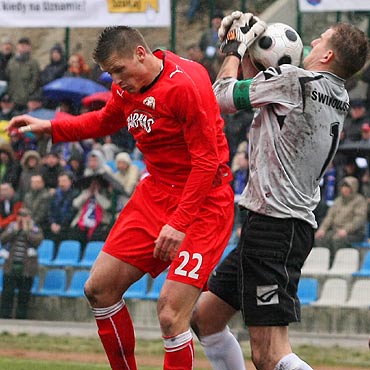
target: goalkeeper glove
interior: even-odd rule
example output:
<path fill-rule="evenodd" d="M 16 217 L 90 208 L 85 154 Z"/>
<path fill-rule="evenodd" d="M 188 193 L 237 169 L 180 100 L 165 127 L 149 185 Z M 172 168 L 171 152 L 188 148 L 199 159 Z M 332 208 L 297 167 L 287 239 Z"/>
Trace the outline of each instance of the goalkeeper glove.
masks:
<path fill-rule="evenodd" d="M 241 59 L 242 59 L 247 49 L 256 39 L 260 37 L 267 27 L 266 23 L 250 13 L 233 12 L 229 17 L 233 17 L 233 22 L 222 43 L 221 42 L 220 50 L 227 55 L 234 55 Z M 222 30 L 218 32 L 222 36 L 230 22 L 230 18 L 225 20 L 226 17 L 222 20 L 225 21 Z M 238 18 L 234 17 L 238 16 Z"/>

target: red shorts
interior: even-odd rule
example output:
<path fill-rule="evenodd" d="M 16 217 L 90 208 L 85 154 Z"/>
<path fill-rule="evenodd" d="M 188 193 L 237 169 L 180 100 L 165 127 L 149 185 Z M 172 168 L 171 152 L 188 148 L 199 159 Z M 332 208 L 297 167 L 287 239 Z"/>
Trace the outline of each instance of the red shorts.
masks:
<path fill-rule="evenodd" d="M 155 277 L 169 266 L 168 279 L 181 282 L 201 288 L 205 287 L 209 276 L 221 257 L 231 235 L 233 225 L 234 207 L 234 193 L 228 184 L 212 189 L 206 198 L 197 216 L 187 230 L 185 238 L 178 251 L 177 255 L 173 261 L 164 261 L 153 257 L 155 242 L 162 228 L 168 221 L 179 203 L 181 195 L 177 191 L 162 187 L 155 183 L 150 175 L 140 182 L 131 198 L 119 216 L 104 245 L 103 251 Z"/>

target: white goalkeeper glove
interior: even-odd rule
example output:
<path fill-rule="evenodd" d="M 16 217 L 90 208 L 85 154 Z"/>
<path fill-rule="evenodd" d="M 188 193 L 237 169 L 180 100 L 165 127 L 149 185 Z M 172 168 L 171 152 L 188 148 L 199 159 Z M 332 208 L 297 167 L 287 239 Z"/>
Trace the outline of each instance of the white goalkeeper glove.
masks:
<path fill-rule="evenodd" d="M 253 42 L 259 38 L 266 29 L 267 27 L 266 23 L 251 13 L 243 13 L 236 11 L 223 19 L 222 24 L 219 30 L 219 35 L 220 39 L 223 38 L 220 49 L 225 55 L 234 55 L 241 59 L 242 59 L 246 51 Z M 226 37 L 224 34 L 227 30 Z M 230 24 L 231 19 L 232 23 Z"/>

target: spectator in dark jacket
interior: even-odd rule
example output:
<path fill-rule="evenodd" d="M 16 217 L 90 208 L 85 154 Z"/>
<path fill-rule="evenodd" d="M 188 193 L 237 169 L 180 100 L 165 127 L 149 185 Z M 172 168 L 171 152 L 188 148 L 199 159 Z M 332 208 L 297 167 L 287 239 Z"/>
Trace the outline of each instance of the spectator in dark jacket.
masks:
<path fill-rule="evenodd" d="M 45 181 L 45 186 L 49 191 L 51 195 L 54 193 L 58 185 L 58 177 L 64 170 L 63 166 L 60 163 L 60 159 L 58 153 L 53 150 L 47 153 L 45 158 L 45 162 L 42 166 L 41 173 Z"/>
<path fill-rule="evenodd" d="M 17 189 L 19 181 L 21 171 L 21 167 L 19 161 L 18 161 L 12 148 L 8 143 L 0 143 L 0 183 L 11 183 L 14 189 Z"/>
<path fill-rule="evenodd" d="M 48 211 L 50 199 L 49 193 L 45 186 L 45 181 L 41 174 L 36 174 L 31 176 L 30 190 L 25 193 L 23 204 L 26 208 L 30 209 L 32 213 L 32 217 L 36 224 L 40 226 L 43 231 L 48 229 L 49 225 L 48 215 Z"/>
<path fill-rule="evenodd" d="M 29 150 L 24 153 L 20 163 L 22 168 L 22 171 L 20 176 L 18 188 L 17 190 L 22 200 L 25 194 L 30 188 L 31 176 L 37 174 L 41 174 L 41 156 L 37 151 L 33 150 Z"/>
<path fill-rule="evenodd" d="M 16 289 L 18 289 L 18 298 L 15 316 L 18 319 L 27 319 L 28 305 L 34 278 L 38 273 L 38 263 L 37 248 L 43 239 L 43 235 L 41 230 L 34 222 L 31 216 L 31 212 L 25 208 L 21 208 L 18 212 L 16 221 L 11 223 L 0 236 L 0 240 L 3 246 L 7 246 L 1 250 L 1 256 L 5 259 L 4 268 L 3 287 L 0 316 L 3 318 L 12 318 L 13 304 L 13 300 Z"/>
<path fill-rule="evenodd" d="M 67 65 L 63 51 L 63 50 L 60 44 L 55 44 L 50 50 L 50 63 L 41 71 L 40 76 L 40 85 L 43 86 L 50 82 L 63 76 L 67 69 Z"/>
<path fill-rule="evenodd" d="M 65 171 L 59 174 L 58 179 L 58 186 L 54 194 L 50 200 L 48 211 L 50 224 L 50 228 L 47 229 L 45 233 L 45 238 L 51 239 L 55 241 L 56 245 L 59 245 L 60 241 L 68 235 L 70 225 L 75 213 L 72 203 L 74 198 L 78 195 L 77 191 L 72 187 L 73 181 L 73 173 Z"/>

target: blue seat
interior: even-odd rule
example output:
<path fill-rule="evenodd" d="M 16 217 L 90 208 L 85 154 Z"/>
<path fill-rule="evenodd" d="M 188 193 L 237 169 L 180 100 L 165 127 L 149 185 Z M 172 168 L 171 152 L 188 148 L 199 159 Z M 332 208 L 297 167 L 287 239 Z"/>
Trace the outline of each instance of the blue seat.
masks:
<path fill-rule="evenodd" d="M 137 281 L 132 285 L 130 287 L 124 294 L 123 297 L 126 299 L 145 299 L 147 293 L 148 281 L 148 276 L 146 273 L 142 278 Z"/>
<path fill-rule="evenodd" d="M 78 270 L 73 273 L 70 284 L 68 288 L 65 292 L 61 294 L 61 296 L 66 297 L 76 298 L 79 297 L 84 297 L 84 286 L 89 276 L 89 271 L 85 270 Z"/>
<path fill-rule="evenodd" d="M 38 258 L 39 264 L 44 265 L 48 265 L 50 264 L 54 257 L 55 249 L 55 244 L 53 240 L 48 239 L 44 239 L 39 246 L 37 250 L 38 254 Z"/>
<path fill-rule="evenodd" d="M 167 276 L 167 271 L 160 273 L 154 280 L 152 284 L 151 288 L 144 298 L 152 300 L 156 300 L 159 298 L 160 292 L 165 281 Z"/>
<path fill-rule="evenodd" d="M 356 248 L 369 248 L 370 250 L 370 222 L 368 222 L 365 227 L 365 236 L 363 241 L 361 242 L 356 242 L 352 243 L 352 246 Z"/>
<path fill-rule="evenodd" d="M 44 296 L 60 296 L 64 293 L 66 289 L 67 277 L 66 271 L 63 269 L 51 269 L 46 272 L 43 284 L 37 292 L 35 292 L 35 295 Z"/>
<path fill-rule="evenodd" d="M 219 262 L 220 264 L 232 250 L 236 248 L 237 244 L 233 243 L 229 243 L 226 247 L 223 253 Z"/>
<path fill-rule="evenodd" d="M 40 278 L 38 275 L 34 277 L 33 284 L 31 289 L 31 293 L 34 294 L 36 294 L 37 293 L 39 289 Z"/>
<path fill-rule="evenodd" d="M 359 271 L 353 273 L 352 276 L 359 277 L 357 276 L 366 277 L 370 277 L 370 251 L 369 251 L 365 254 L 363 262 Z"/>
<path fill-rule="evenodd" d="M 56 257 L 47 265 L 55 267 L 74 266 L 78 266 L 80 258 L 81 250 L 81 245 L 80 241 L 76 240 L 64 240 L 60 243 Z"/>
<path fill-rule="evenodd" d="M 106 160 L 106 164 L 114 171 L 112 172 L 117 172 L 117 169 L 115 160 Z"/>
<path fill-rule="evenodd" d="M 301 278 L 300 282 L 299 280 L 298 290 L 297 294 L 300 301 L 301 305 L 308 305 L 317 300 L 318 296 L 318 280 L 314 278 Z"/>
<path fill-rule="evenodd" d="M 141 172 L 145 170 L 146 168 L 146 166 L 143 160 L 137 159 L 136 160 L 132 160 L 132 164 L 138 167 L 140 171 Z"/>
<path fill-rule="evenodd" d="M 91 268 L 102 248 L 105 242 L 101 241 L 91 241 L 86 244 L 85 250 L 81 259 L 78 264 L 78 267 Z"/>

